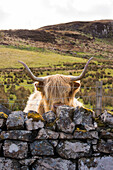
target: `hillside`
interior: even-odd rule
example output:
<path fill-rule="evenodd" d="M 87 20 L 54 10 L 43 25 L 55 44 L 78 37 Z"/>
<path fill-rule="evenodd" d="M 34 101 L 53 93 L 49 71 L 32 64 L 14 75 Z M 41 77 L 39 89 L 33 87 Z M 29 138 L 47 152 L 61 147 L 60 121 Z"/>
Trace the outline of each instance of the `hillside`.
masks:
<path fill-rule="evenodd" d="M 69 31 L 78 31 L 83 32 L 83 33 L 92 35 L 93 37 L 104 38 L 111 38 L 113 35 L 113 20 L 96 20 L 98 21 L 84 22 L 78 22 L 80 21 L 73 22 L 62 24 L 54 25 L 43 27 L 42 26 L 41 30 L 52 30 L 50 29 L 56 30 L 60 30 L 64 31 L 62 30 Z"/>
<path fill-rule="evenodd" d="M 85 56 L 87 59 L 87 56 L 92 55 L 99 58 L 110 58 L 110 60 L 113 56 L 113 47 L 112 49 L 113 41 L 113 20 L 101 20 L 103 21 L 82 22 L 74 22 L 68 23 L 49 26 L 44 27 L 36 30 L 1 30 L 0 33 L 0 44 L 2 45 L 9 46 L 22 49 L 34 50 L 36 51 L 40 49 L 46 49 L 50 50 L 54 52 L 63 53 L 63 54 L 67 53 L 75 56 L 79 53 L 82 53 L 82 56 Z"/>

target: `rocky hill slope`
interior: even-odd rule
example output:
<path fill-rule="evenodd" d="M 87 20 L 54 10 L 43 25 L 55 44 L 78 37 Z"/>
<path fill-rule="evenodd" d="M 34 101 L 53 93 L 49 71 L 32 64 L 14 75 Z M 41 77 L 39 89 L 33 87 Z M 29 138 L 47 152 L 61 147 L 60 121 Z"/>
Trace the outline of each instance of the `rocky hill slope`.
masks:
<path fill-rule="evenodd" d="M 100 20 L 102 21 L 81 22 L 74 22 L 62 24 L 48 26 L 35 30 L 1 30 L 0 33 L 0 44 L 2 45 L 11 46 L 22 49 L 23 48 L 35 47 L 36 48 L 47 49 L 61 53 L 70 53 L 68 54 L 76 55 L 76 53 L 85 53 L 85 55 L 91 55 L 99 57 L 109 58 L 111 59 L 113 55 L 113 47 L 112 49 L 113 41 L 113 20 Z"/>
<path fill-rule="evenodd" d="M 62 24 L 55 25 L 43 27 L 40 29 L 45 30 L 51 30 L 49 29 L 57 30 L 74 31 L 78 31 L 82 32 L 86 34 L 90 34 L 94 37 L 103 38 L 109 38 L 107 37 L 111 38 L 113 35 L 113 20 L 96 20 L 98 21 L 84 22 L 78 22 L 80 21 L 73 22 Z"/>

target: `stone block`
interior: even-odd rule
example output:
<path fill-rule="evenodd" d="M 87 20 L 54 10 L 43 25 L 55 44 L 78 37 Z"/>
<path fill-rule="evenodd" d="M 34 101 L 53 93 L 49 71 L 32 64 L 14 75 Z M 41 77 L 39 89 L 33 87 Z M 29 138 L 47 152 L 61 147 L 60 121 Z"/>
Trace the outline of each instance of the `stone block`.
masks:
<path fill-rule="evenodd" d="M 0 105 L 0 112 L 3 112 L 8 115 L 11 114 L 11 110 L 7 109 L 6 107 L 1 104 Z"/>
<path fill-rule="evenodd" d="M 16 112 L 12 112 L 9 116 L 6 123 L 8 131 L 10 129 L 24 129 L 24 113 L 21 111 L 14 111 Z"/>
<path fill-rule="evenodd" d="M 108 112 L 105 110 L 103 114 L 101 116 L 101 120 L 106 124 L 108 124 L 106 125 L 113 128 L 113 114 L 112 114 L 109 112 Z"/>
<path fill-rule="evenodd" d="M 80 130 L 82 131 L 75 131 L 73 137 L 76 139 L 98 139 L 98 132 L 96 131 L 84 131 Z"/>
<path fill-rule="evenodd" d="M 58 144 L 56 148 L 59 155 L 64 158 L 67 159 L 72 159 L 70 158 L 74 159 L 82 157 L 88 155 L 90 152 L 90 144 L 85 143 L 76 141 L 72 140 L 74 141 L 62 141 Z"/>
<path fill-rule="evenodd" d="M 44 127 L 44 122 L 40 121 L 42 120 L 36 121 L 31 120 L 33 119 L 29 119 L 25 121 L 27 131 L 28 130 L 37 130 Z"/>
<path fill-rule="evenodd" d="M 4 142 L 3 151 L 5 157 L 15 158 L 18 159 L 22 159 L 27 157 L 28 150 L 28 146 L 27 142 L 13 141 L 8 140 Z"/>
<path fill-rule="evenodd" d="M 95 130 L 97 126 L 96 122 L 94 122 L 93 117 L 93 112 L 89 110 L 89 111 L 86 109 L 82 107 L 81 108 L 77 107 L 75 110 L 73 118 L 73 120 L 76 126 L 80 126 L 84 127 L 84 129 L 88 130 L 86 131 Z"/>
<path fill-rule="evenodd" d="M 60 158 L 44 158 L 39 160 L 33 165 L 32 170 L 37 170 L 35 169 L 39 170 L 38 169 L 42 170 L 41 169 L 45 170 L 49 169 L 47 170 L 75 170 L 76 168 L 76 164 L 70 161 L 71 160 L 67 160 Z"/>
<path fill-rule="evenodd" d="M 78 164 L 78 169 L 81 170 L 112 170 L 113 168 L 113 157 L 109 156 L 105 156 L 103 157 L 94 157 L 96 158 L 92 157 L 91 159 L 89 158 L 83 158 L 79 159 Z"/>
<path fill-rule="evenodd" d="M 4 127 L 6 122 L 5 119 L 0 119 L 0 128 L 3 128 Z"/>
<path fill-rule="evenodd" d="M 57 117 L 58 120 L 56 121 L 57 127 L 57 131 L 61 131 L 67 133 L 73 133 L 73 132 L 75 128 L 75 124 L 72 120 L 74 109 L 73 107 L 65 106 L 59 106 L 56 111 Z"/>
<path fill-rule="evenodd" d="M 26 159 L 23 159 L 19 161 L 20 164 L 24 166 L 31 166 L 36 160 L 36 158 L 30 158 Z"/>
<path fill-rule="evenodd" d="M 113 139 L 113 133 L 111 132 L 109 132 L 105 130 L 101 130 L 100 134 L 100 138 L 107 139 Z"/>
<path fill-rule="evenodd" d="M 46 140 L 41 140 L 43 141 L 35 141 L 32 143 L 30 145 L 31 154 L 34 156 L 36 155 L 39 156 L 37 155 L 41 156 L 45 156 L 54 155 L 54 150 L 52 145 Z"/>
<path fill-rule="evenodd" d="M 10 139 L 17 140 L 26 141 L 30 141 L 32 138 L 32 132 L 31 131 L 23 130 L 11 130 L 9 131 L 2 131 L 0 135 L 0 139 L 3 140 Z"/>
<path fill-rule="evenodd" d="M 39 130 L 37 137 L 34 139 L 58 139 L 59 135 L 59 133 L 51 130 L 50 129 L 46 129 L 42 128 L 43 129 Z"/>
<path fill-rule="evenodd" d="M 98 151 L 102 153 L 108 153 L 111 154 L 109 153 L 113 154 L 113 141 L 107 142 L 103 142 L 102 139 L 98 146 Z"/>
<path fill-rule="evenodd" d="M 52 111 L 48 111 L 50 112 L 47 112 L 42 115 L 44 120 L 48 123 L 53 123 L 55 121 L 56 117 L 55 113 Z"/>
<path fill-rule="evenodd" d="M 75 137 L 71 134 L 68 134 L 61 132 L 59 132 L 59 139 L 73 139 Z"/>
<path fill-rule="evenodd" d="M 1 157 L 0 158 L 0 170 L 20 170 L 20 163 L 19 165 L 18 161 L 14 160 L 15 159 L 11 160 L 13 159 L 8 159 Z"/>

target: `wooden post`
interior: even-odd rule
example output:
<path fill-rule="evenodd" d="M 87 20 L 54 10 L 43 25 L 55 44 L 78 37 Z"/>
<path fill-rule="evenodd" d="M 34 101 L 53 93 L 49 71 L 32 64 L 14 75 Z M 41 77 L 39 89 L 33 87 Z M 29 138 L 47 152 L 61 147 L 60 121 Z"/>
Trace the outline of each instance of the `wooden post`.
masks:
<path fill-rule="evenodd" d="M 97 81 L 96 84 L 96 115 L 97 117 L 100 113 L 101 115 L 102 109 L 102 88 L 103 82 L 101 81 Z"/>

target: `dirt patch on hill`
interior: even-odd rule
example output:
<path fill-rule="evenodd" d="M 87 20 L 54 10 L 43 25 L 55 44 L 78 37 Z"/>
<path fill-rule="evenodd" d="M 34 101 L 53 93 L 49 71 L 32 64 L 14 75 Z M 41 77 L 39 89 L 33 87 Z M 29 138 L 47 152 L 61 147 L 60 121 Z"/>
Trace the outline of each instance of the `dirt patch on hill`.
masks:
<path fill-rule="evenodd" d="M 3 31 L 6 35 L 10 37 L 14 37 L 23 39 L 28 40 L 39 41 L 46 42 L 55 43 L 55 38 L 54 34 L 52 34 L 46 31 L 42 30 L 41 31 L 35 30 L 6 30 L 4 31 Z"/>

